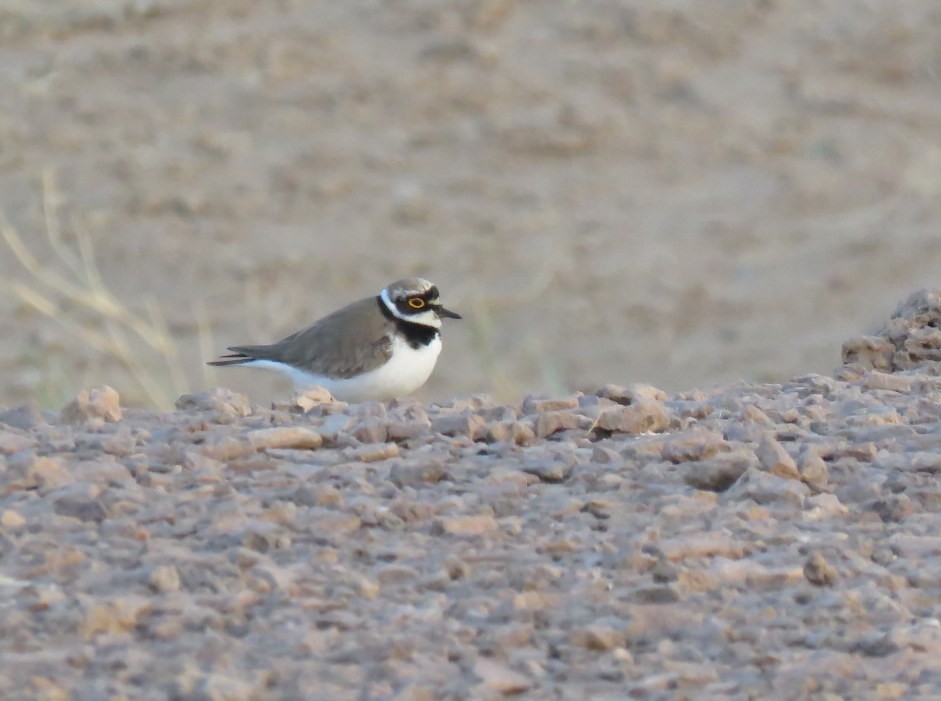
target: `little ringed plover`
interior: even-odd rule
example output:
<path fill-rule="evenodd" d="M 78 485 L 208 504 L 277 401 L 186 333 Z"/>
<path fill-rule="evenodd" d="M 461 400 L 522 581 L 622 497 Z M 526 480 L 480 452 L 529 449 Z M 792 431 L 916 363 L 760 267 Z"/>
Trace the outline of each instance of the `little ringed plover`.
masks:
<path fill-rule="evenodd" d="M 271 345 L 250 345 L 228 347 L 232 353 L 208 364 L 216 366 L 241 366 L 274 369 L 291 379 L 298 390 L 320 385 L 341 401 L 387 400 L 409 394 L 423 385 L 431 374 L 441 349 L 440 327 L 442 317 L 461 319 L 460 315 L 440 305 L 438 288 L 426 279 L 408 278 L 391 283 L 376 296 L 363 299 L 348 305 Z"/>

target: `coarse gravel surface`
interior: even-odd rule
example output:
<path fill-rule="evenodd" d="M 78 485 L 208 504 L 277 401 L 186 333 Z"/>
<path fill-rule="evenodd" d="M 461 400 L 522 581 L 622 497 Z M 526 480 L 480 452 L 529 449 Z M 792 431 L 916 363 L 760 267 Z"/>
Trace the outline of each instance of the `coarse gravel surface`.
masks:
<path fill-rule="evenodd" d="M 83 391 L 59 413 L 21 407 L 0 412 L 0 699 L 264 701 L 270 699 L 693 699 L 925 699 L 941 696 L 941 486 L 941 290 L 913 294 L 877 333 L 846 341 L 843 366 L 831 376 L 808 375 L 777 384 L 739 384 L 669 395 L 649 385 L 605 386 L 596 392 L 497 404 L 481 396 L 428 405 L 412 400 L 350 405 L 309 394 L 265 409 L 224 388 L 182 397 L 173 413 L 126 409 L 109 386 Z"/>

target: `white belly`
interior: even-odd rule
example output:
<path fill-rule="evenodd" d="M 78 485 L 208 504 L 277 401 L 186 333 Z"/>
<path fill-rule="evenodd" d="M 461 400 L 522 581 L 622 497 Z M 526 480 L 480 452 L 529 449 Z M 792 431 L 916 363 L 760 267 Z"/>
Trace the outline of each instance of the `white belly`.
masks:
<path fill-rule="evenodd" d="M 339 379 L 309 373 L 279 362 L 266 360 L 255 360 L 244 364 L 244 366 L 276 370 L 290 379 L 298 390 L 316 386 L 324 387 L 337 399 L 349 402 L 358 402 L 372 400 L 384 401 L 412 393 L 424 384 L 432 372 L 441 349 L 441 339 L 436 337 L 429 345 L 413 349 L 401 337 L 395 336 L 392 343 L 392 356 L 386 364 L 376 369 L 354 377 Z"/>

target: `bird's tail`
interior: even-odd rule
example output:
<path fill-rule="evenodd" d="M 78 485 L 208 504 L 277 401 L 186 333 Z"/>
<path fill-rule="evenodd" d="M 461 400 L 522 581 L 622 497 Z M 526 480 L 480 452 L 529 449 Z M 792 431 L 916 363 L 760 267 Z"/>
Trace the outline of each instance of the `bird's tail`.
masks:
<path fill-rule="evenodd" d="M 250 356 L 240 352 L 230 354 L 221 356 L 218 360 L 206 362 L 209 365 L 222 367 L 227 366 L 242 365 L 255 359 Z"/>

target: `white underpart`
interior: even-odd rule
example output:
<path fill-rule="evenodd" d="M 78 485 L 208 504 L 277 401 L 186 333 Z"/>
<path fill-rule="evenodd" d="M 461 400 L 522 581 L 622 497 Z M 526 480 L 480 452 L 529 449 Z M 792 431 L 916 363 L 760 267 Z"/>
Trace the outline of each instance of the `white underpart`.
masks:
<path fill-rule="evenodd" d="M 283 363 L 269 360 L 254 360 L 243 364 L 243 366 L 276 370 L 290 379 L 298 390 L 319 386 L 326 388 L 336 399 L 349 402 L 358 402 L 372 400 L 384 401 L 412 393 L 424 384 L 432 372 L 441 349 L 441 340 L 437 337 L 426 346 L 412 347 L 403 339 L 396 335 L 392 341 L 392 355 L 385 364 L 376 369 L 351 378 L 332 378 L 307 372 Z"/>
<path fill-rule="evenodd" d="M 383 289 L 380 296 L 387 309 L 396 317 L 403 320 L 436 328 L 441 328 L 442 323 L 436 312 L 432 309 L 417 314 L 403 315 L 389 298 L 387 290 Z"/>

